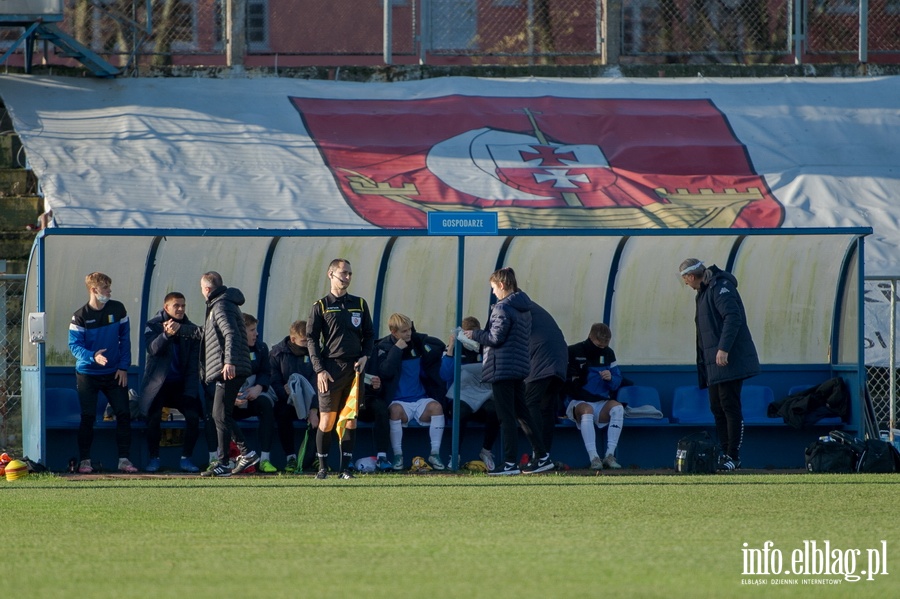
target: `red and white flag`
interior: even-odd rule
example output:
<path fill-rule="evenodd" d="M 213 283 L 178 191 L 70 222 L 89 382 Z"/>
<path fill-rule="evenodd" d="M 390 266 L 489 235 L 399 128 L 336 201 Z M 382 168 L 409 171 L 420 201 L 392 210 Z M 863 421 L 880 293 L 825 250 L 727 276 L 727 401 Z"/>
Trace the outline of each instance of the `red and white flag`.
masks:
<path fill-rule="evenodd" d="M 493 97 L 456 95 L 416 100 L 349 100 L 290 98 L 348 202 L 365 220 L 385 228 L 424 228 L 431 210 L 496 210 L 508 225 L 523 227 L 778 227 L 783 219 L 783 209 L 760 176 L 755 173 L 744 145 L 736 138 L 724 115 L 708 100 L 672 100 Z"/>

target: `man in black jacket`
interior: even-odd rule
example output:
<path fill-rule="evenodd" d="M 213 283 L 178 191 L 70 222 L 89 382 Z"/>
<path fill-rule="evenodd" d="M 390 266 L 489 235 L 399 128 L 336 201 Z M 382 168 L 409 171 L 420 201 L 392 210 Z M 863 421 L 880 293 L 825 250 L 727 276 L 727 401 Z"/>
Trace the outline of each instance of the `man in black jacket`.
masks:
<path fill-rule="evenodd" d="M 297 320 L 291 324 L 288 336 L 273 347 L 270 353 L 271 377 L 272 391 L 276 394 L 275 413 L 275 420 L 281 444 L 286 457 L 285 472 L 292 473 L 299 472 L 309 464 L 304 464 L 305 455 L 297 456 L 296 450 L 297 446 L 294 435 L 294 421 L 298 419 L 298 409 L 289 403 L 291 392 L 290 382 L 293 374 L 305 378 L 314 391 L 316 384 L 316 374 L 313 369 L 309 354 L 307 335 L 307 320 Z M 317 430 L 319 421 L 317 397 L 313 396 L 310 403 L 306 417 L 310 429 Z"/>
<path fill-rule="evenodd" d="M 622 468 L 614 455 L 623 429 L 624 419 L 624 407 L 613 396 L 625 380 L 618 366 L 615 353 L 609 345 L 612 337 L 610 327 L 604 323 L 595 323 L 591 326 L 588 338 L 581 342 L 568 347 L 568 382 L 565 394 L 570 398 L 566 406 L 566 414 L 578 427 L 590 460 L 590 468 L 596 470 Z M 607 445 L 605 457 L 601 458 L 597 450 L 595 429 L 607 428 Z"/>
<path fill-rule="evenodd" d="M 748 326 L 743 302 L 737 291 L 737 280 L 733 275 L 714 266 L 706 267 L 699 259 L 689 258 L 681 263 L 679 270 L 685 284 L 696 291 L 697 363 L 700 388 L 708 388 L 710 404 L 723 454 L 719 460 L 719 470 L 732 471 L 740 468 L 739 452 L 743 433 L 741 394 L 743 380 L 758 374 L 760 370 L 757 352 Z"/>
<path fill-rule="evenodd" d="M 429 427 L 431 450 L 428 462 L 436 470 L 444 470 L 445 466 L 439 455 L 445 423 L 445 417 L 440 399 L 445 393 L 446 386 L 440 376 L 441 359 L 445 346 L 439 339 L 415 332 L 410 317 L 395 312 L 389 318 L 389 335 L 377 342 L 370 371 L 380 378 L 384 400 L 388 407 L 389 419 L 389 436 L 393 454 L 392 469 L 398 471 L 404 468 L 402 445 L 403 428 L 411 419 Z M 384 422 L 376 416 L 375 427 L 384 426 Z"/>
<path fill-rule="evenodd" d="M 160 468 L 161 415 L 164 407 L 174 408 L 183 414 L 186 426 L 180 468 L 183 472 L 199 472 L 198 467 L 190 460 L 199 435 L 199 422 L 201 410 L 199 395 L 200 382 L 199 377 L 200 331 L 185 315 L 186 303 L 184 295 L 179 292 L 171 292 L 165 296 L 163 309 L 145 324 L 144 334 L 147 355 L 140 396 L 139 410 L 147 419 L 147 439 L 149 460 L 145 470 L 149 472 L 157 472 Z"/>
<path fill-rule="evenodd" d="M 258 471 L 264 473 L 275 473 L 278 469 L 270 462 L 270 454 L 275 431 L 275 422 L 274 409 L 275 397 L 271 387 L 271 367 L 268 346 L 259 338 L 258 320 L 255 316 L 244 313 L 243 320 L 251 359 L 251 376 L 247 378 L 236 398 L 233 416 L 235 420 L 242 420 L 253 417 L 258 417 L 258 433 L 260 448 Z M 239 473 L 234 469 L 233 474 Z"/>
<path fill-rule="evenodd" d="M 206 300 L 207 312 L 202 337 L 201 370 L 202 381 L 208 386 L 207 398 L 212 397 L 212 413 L 217 433 L 217 464 L 200 474 L 207 476 L 230 476 L 233 470 L 240 472 L 257 463 L 259 458 L 255 452 L 247 450 L 243 434 L 232 416 L 236 398 L 244 382 L 251 373 L 250 352 L 240 307 L 244 302 L 244 297 L 240 290 L 226 287 L 220 274 L 214 271 L 208 271 L 200 279 L 201 292 Z M 241 454 L 233 467 L 229 464 L 228 449 L 233 438 Z"/>
<path fill-rule="evenodd" d="M 546 451 L 551 450 L 557 415 L 560 394 L 566 381 L 568 365 L 568 348 L 563 333 L 550 313 L 536 302 L 532 301 L 531 306 L 532 324 L 529 347 L 531 366 L 530 374 L 525 380 L 525 404 L 535 425 L 540 428 L 532 433 L 541 435 Z"/>

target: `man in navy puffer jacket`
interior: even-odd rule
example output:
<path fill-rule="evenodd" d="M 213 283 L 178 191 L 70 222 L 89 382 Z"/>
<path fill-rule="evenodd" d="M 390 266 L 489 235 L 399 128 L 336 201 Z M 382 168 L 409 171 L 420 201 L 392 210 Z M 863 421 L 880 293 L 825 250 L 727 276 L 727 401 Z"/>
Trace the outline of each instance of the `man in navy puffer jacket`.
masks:
<path fill-rule="evenodd" d="M 527 294 L 519 289 L 513 269 L 507 267 L 495 271 L 490 278 L 491 289 L 498 300 L 492 308 L 487 330 L 463 331 L 467 337 L 480 343 L 484 348 L 482 380 L 491 383 L 496 410 L 500 420 L 505 463 L 494 474 L 508 475 L 543 472 L 554 468 L 554 464 L 545 448 L 538 428 L 525 405 L 525 380 L 531 372 L 530 345 L 532 318 L 530 310 L 532 303 Z M 521 424 L 532 444 L 533 458 L 521 471 L 516 462 L 517 436 L 517 424 Z"/>

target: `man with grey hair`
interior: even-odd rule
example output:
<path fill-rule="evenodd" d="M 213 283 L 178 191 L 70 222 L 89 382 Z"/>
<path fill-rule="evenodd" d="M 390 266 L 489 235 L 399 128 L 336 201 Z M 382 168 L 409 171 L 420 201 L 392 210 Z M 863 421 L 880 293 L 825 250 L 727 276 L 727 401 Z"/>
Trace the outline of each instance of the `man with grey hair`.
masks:
<path fill-rule="evenodd" d="M 244 296 L 239 289 L 226 287 L 220 274 L 211 270 L 202 276 L 200 282 L 201 292 L 206 300 L 207 310 L 201 345 L 201 380 L 207 387 L 207 401 L 212 401 L 212 414 L 217 434 L 217 463 L 201 474 L 205 476 L 226 476 L 242 472 L 259 461 L 259 456 L 253 451 L 247 450 L 243 433 L 234 421 L 233 412 L 236 398 L 244 382 L 251 373 L 250 351 L 240 306 L 244 304 Z M 234 466 L 230 466 L 228 453 L 230 442 L 233 438 L 241 454 Z"/>
<path fill-rule="evenodd" d="M 696 291 L 697 363 L 700 388 L 708 388 L 710 404 L 723 454 L 719 459 L 718 470 L 731 471 L 741 468 L 739 453 L 743 432 L 741 393 L 743 380 L 759 374 L 760 370 L 758 355 L 748 326 L 743 302 L 737 290 L 737 280 L 733 275 L 713 265 L 706 267 L 698 258 L 688 258 L 679 265 L 679 272 L 684 283 Z"/>

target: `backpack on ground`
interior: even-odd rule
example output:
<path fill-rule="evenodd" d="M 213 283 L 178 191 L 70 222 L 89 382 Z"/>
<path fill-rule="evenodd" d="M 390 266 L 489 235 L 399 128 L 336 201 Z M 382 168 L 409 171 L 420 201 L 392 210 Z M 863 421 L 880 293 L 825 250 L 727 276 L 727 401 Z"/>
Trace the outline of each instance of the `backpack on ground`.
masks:
<path fill-rule="evenodd" d="M 853 454 L 853 460 L 852 471 L 864 473 L 892 473 L 897 471 L 897 465 L 900 460 L 895 448 L 889 443 L 880 439 L 860 439 L 845 432 L 836 430 L 829 433 L 829 438 L 833 439 L 836 443 L 849 449 Z"/>
<path fill-rule="evenodd" d="M 709 434 L 705 431 L 684 437 L 678 441 L 676 449 L 675 470 L 680 473 L 716 473 L 718 451 Z"/>
<path fill-rule="evenodd" d="M 864 441 L 865 448 L 863 452 L 860 456 L 857 465 L 857 471 L 864 473 L 891 473 L 896 472 L 896 465 L 895 456 L 896 450 L 893 445 L 880 439 L 868 439 Z"/>
<path fill-rule="evenodd" d="M 815 441 L 805 449 L 805 461 L 807 470 L 812 473 L 850 473 L 855 472 L 858 456 L 852 447 L 826 436 Z"/>

